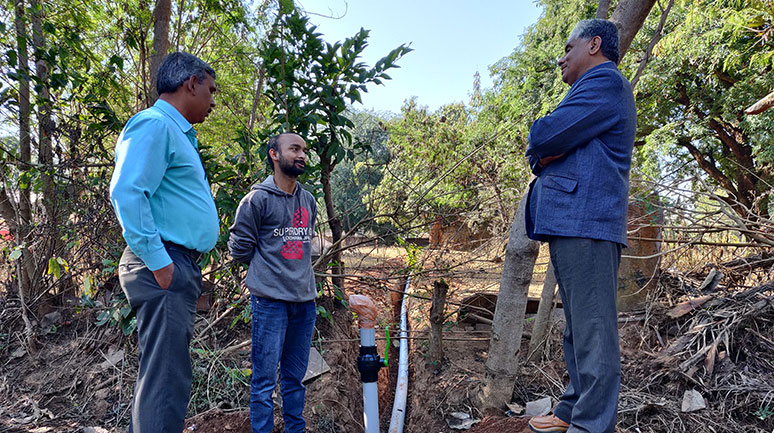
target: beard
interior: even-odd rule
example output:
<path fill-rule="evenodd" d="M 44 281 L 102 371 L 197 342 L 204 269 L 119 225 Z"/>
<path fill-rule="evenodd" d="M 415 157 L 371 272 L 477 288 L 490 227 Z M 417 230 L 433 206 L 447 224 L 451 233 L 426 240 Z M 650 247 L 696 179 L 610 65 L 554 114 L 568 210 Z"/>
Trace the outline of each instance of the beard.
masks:
<path fill-rule="evenodd" d="M 290 177 L 297 177 L 305 173 L 305 162 L 300 159 L 294 161 L 290 161 L 283 158 L 281 154 L 279 156 L 279 168 L 282 172 L 284 174 Z M 301 163 L 303 167 L 299 168 L 295 163 Z"/>

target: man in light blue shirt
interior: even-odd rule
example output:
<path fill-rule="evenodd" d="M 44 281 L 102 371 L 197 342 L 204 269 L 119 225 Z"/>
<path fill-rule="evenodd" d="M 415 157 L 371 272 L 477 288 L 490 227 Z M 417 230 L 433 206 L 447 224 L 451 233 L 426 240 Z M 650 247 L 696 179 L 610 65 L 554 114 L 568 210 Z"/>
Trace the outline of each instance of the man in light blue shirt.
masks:
<path fill-rule="evenodd" d="M 126 125 L 117 142 L 115 153 L 116 164 L 110 186 L 111 200 L 128 246 L 122 255 L 119 266 L 119 281 L 137 317 L 139 356 L 139 370 L 133 398 L 129 433 L 178 433 L 182 431 L 191 389 L 192 373 L 189 346 L 192 337 L 196 303 L 201 291 L 201 272 L 198 263 L 201 254 L 215 246 L 219 230 L 218 216 L 200 156 L 193 124 L 203 122 L 214 107 L 215 73 L 211 67 L 193 55 L 178 52 L 169 55 L 162 62 L 157 75 L 157 89 L 160 97 L 153 106 L 133 116 Z"/>

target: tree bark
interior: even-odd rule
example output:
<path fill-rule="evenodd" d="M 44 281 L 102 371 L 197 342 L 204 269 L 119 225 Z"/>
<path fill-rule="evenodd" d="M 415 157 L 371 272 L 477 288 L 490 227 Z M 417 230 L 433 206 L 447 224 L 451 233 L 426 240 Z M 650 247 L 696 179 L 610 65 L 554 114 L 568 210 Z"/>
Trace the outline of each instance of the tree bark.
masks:
<path fill-rule="evenodd" d="M 20 159 L 18 167 L 21 172 L 29 171 L 31 159 L 30 117 L 31 113 L 30 95 L 29 60 L 27 41 L 27 33 L 24 0 L 17 0 L 15 4 L 15 24 L 17 44 L 17 72 L 19 87 L 18 99 L 19 109 L 19 137 Z M 28 225 L 31 221 L 30 187 L 26 188 L 20 188 L 18 203 L 22 225 Z"/>
<path fill-rule="evenodd" d="M 448 285 L 444 280 L 438 280 L 433 283 L 433 294 L 429 320 L 431 325 L 430 351 L 430 360 L 439 367 L 444 358 L 443 343 L 443 327 L 445 315 L 445 306 L 447 297 Z"/>
<path fill-rule="evenodd" d="M 746 109 L 745 112 L 748 115 L 754 115 L 759 114 L 771 108 L 774 104 L 774 90 L 751 106 Z"/>
<path fill-rule="evenodd" d="M 52 118 L 52 107 L 49 89 L 49 65 L 45 57 L 46 41 L 42 26 L 43 21 L 44 5 L 40 0 L 31 0 L 31 6 L 32 14 L 31 19 L 33 30 L 33 41 L 36 65 L 36 74 L 41 84 L 37 89 L 39 101 L 37 115 L 39 124 L 38 137 L 38 160 L 42 170 L 41 177 L 43 181 L 43 201 L 49 223 L 54 223 L 53 219 L 55 212 L 55 190 L 53 174 L 53 153 L 51 136 L 54 130 L 54 124 Z"/>
<path fill-rule="evenodd" d="M 622 59 L 630 46 L 635 36 L 640 29 L 655 3 L 657 0 L 621 0 L 609 20 L 616 22 L 619 26 L 619 50 L 620 58 Z"/>
<path fill-rule="evenodd" d="M 550 321 L 550 317 L 556 294 L 557 281 L 554 272 L 552 263 L 549 261 L 548 267 L 546 273 L 540 301 L 535 319 L 529 346 L 529 351 L 527 361 L 536 362 L 540 357 L 539 351 L 543 344 L 546 340 L 546 336 Z"/>
<path fill-rule="evenodd" d="M 330 178 L 333 168 L 328 157 L 321 157 L 321 183 L 323 187 L 324 200 L 328 217 L 328 221 L 332 236 L 332 244 L 338 246 L 343 234 L 342 225 L 335 208 L 330 185 Z M 331 280 L 336 287 L 343 288 L 344 278 L 344 265 L 341 260 L 341 247 L 335 248 L 332 256 L 333 264 L 331 268 L 333 273 Z"/>
<path fill-rule="evenodd" d="M 539 243 L 528 238 L 526 233 L 525 214 L 528 191 L 522 198 L 510 229 L 497 303 L 492 326 L 492 332 L 485 369 L 484 383 L 480 397 L 480 403 L 484 409 L 498 409 L 503 407 L 510 401 L 518 369 L 517 361 L 522 336 L 528 289 L 531 281 L 534 265 L 539 249 Z"/>
<path fill-rule="evenodd" d="M 42 181 L 42 201 L 45 215 L 38 219 L 49 230 L 39 234 L 43 241 L 30 258 L 35 264 L 40 260 L 45 260 L 52 255 L 60 241 L 58 234 L 58 200 L 54 178 L 54 167 L 52 141 L 52 135 L 55 129 L 53 118 L 51 97 L 49 88 L 50 66 L 46 58 L 47 44 L 46 38 L 43 28 L 45 5 L 41 0 L 31 0 L 30 6 L 31 14 L 32 33 L 37 80 L 40 84 L 36 86 L 37 96 L 38 142 L 38 162 L 41 172 L 40 176 Z M 39 294 L 37 284 L 40 279 L 40 275 L 32 275 L 32 280 L 26 289 L 29 299 L 34 299 Z M 44 267 L 40 265 L 38 269 Z"/>
<path fill-rule="evenodd" d="M 601 19 L 607 19 L 609 12 L 610 0 L 600 0 L 599 3 L 596 14 L 596 18 Z"/>
<path fill-rule="evenodd" d="M 169 29 L 171 13 L 171 0 L 157 0 L 154 10 L 154 35 L 151 58 L 150 59 L 150 88 L 147 94 L 146 106 L 151 106 L 159 96 L 156 87 L 158 69 L 169 48 Z"/>

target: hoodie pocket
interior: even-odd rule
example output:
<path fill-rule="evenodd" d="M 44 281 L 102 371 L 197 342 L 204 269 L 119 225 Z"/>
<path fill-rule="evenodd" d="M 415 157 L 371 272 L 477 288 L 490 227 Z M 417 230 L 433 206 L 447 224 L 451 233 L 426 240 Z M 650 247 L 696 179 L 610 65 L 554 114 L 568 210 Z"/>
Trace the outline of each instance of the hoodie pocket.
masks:
<path fill-rule="evenodd" d="M 575 191 L 577 187 L 578 181 L 576 178 L 554 175 L 546 175 L 543 184 L 544 187 L 553 189 L 561 191 L 567 193 L 571 193 Z"/>

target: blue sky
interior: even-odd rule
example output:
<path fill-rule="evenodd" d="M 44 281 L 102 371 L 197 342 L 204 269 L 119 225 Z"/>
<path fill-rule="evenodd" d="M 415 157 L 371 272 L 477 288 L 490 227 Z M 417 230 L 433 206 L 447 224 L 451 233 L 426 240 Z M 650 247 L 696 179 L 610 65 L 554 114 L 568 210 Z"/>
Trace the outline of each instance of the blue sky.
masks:
<path fill-rule="evenodd" d="M 419 104 L 428 106 L 433 110 L 449 102 L 469 101 L 476 70 L 481 74 L 482 87 L 491 87 L 492 81 L 489 75 L 489 66 L 511 53 L 520 44 L 520 37 L 528 26 L 536 22 L 542 10 L 531 0 L 391 0 L 381 1 L 359 0 L 296 0 L 296 4 L 308 12 L 327 42 L 339 41 L 353 35 L 362 27 L 371 31 L 363 59 L 369 66 L 401 44 L 409 44 L 413 50 L 397 63 L 401 68 L 387 72 L 393 79 L 380 86 L 372 86 L 364 96 L 362 108 L 399 113 L 404 100 L 416 95 Z"/>

